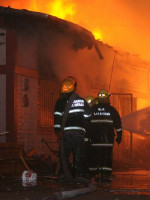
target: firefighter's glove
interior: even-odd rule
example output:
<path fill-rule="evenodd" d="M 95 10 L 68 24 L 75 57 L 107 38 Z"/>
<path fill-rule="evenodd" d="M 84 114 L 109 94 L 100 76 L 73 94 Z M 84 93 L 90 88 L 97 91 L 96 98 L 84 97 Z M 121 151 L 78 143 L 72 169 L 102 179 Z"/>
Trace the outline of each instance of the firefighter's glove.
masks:
<path fill-rule="evenodd" d="M 116 140 L 117 143 L 120 144 L 122 139 L 122 134 L 118 134 Z"/>

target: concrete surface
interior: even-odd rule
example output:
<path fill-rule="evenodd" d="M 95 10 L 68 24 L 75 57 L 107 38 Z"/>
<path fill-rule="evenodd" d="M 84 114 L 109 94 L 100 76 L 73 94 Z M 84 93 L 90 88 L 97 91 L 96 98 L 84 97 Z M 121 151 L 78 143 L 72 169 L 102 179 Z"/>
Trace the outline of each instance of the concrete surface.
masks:
<path fill-rule="evenodd" d="M 71 199 L 76 200 L 82 200 L 80 199 L 89 200 L 101 200 L 99 199 L 106 200 L 150 200 L 150 171 L 141 170 L 137 170 L 131 171 L 131 170 L 127 172 L 117 172 L 113 173 L 112 180 L 110 183 L 96 183 L 97 187 L 96 191 L 86 194 L 77 196 Z M 61 191 L 68 190 L 85 187 L 85 184 L 66 184 L 58 182 L 51 177 L 47 176 L 43 177 L 38 177 L 37 182 L 33 183 L 23 183 L 21 178 L 0 178 L 0 199 L 7 200 L 54 200 L 61 199 L 59 195 Z"/>

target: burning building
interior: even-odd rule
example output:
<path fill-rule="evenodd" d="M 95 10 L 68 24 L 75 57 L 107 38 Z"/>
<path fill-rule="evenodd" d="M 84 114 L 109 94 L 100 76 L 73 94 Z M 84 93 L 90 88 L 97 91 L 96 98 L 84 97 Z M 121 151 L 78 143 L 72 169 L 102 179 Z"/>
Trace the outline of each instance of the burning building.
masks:
<path fill-rule="evenodd" d="M 64 20 L 45 14 L 23 10 L 13 9 L 9 7 L 0 7 L 0 91 L 1 95 L 0 102 L 0 109 L 1 113 L 0 120 L 0 132 L 8 131 L 8 134 L 1 136 L 0 143 L 16 143 L 23 144 L 26 153 L 35 146 L 37 153 L 46 153 L 48 150 L 40 140 L 44 138 L 51 143 L 52 148 L 57 148 L 55 135 L 53 129 L 53 114 L 54 106 L 59 94 L 59 82 L 65 77 L 71 75 L 76 76 L 78 83 L 78 91 L 82 97 L 91 94 L 96 96 L 98 89 L 105 88 L 112 94 L 111 97 L 112 104 L 117 108 L 122 117 L 132 112 L 149 105 L 150 101 L 149 91 L 150 79 L 150 73 L 149 64 L 139 59 L 138 56 L 116 51 L 112 47 L 95 40 L 91 32 L 79 26 Z M 122 157 L 118 155 L 125 154 L 125 163 L 129 163 L 131 151 L 133 151 L 133 136 L 131 132 L 127 132 L 124 136 L 122 145 L 118 154 L 118 147 L 115 148 L 114 155 L 115 162 L 122 162 Z"/>
<path fill-rule="evenodd" d="M 0 121 L 0 133 L 7 132 L 9 133 L 1 136 L 0 141 L 2 143 L 18 143 L 24 145 L 24 151 L 27 153 L 31 148 L 36 148 L 36 153 L 44 153 L 48 151 L 47 147 L 41 141 L 42 137 L 49 141 L 50 141 L 53 148 L 57 148 L 56 138 L 53 129 L 53 112 L 56 100 L 59 94 L 59 83 L 65 76 L 74 74 L 73 69 L 78 62 L 76 60 L 80 50 L 87 49 L 89 52 L 94 44 L 98 56 L 102 57 L 93 35 L 87 30 L 77 25 L 46 14 L 33 12 L 24 10 L 13 9 L 9 7 L 0 7 L 0 72 L 0 86 L 1 98 L 0 109 L 2 113 Z M 81 70 L 76 65 L 76 70 L 79 74 Z M 83 62 L 84 58 L 80 61 Z"/>

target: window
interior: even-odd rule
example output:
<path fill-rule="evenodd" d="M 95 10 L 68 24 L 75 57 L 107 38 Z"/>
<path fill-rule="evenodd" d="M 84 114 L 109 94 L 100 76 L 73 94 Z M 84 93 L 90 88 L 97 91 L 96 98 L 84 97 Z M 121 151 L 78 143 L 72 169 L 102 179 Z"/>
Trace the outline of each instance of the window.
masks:
<path fill-rule="evenodd" d="M 55 104 L 57 99 L 58 99 L 59 93 L 59 85 L 57 80 L 52 79 L 50 80 L 41 80 L 40 89 L 40 103 L 41 107 L 40 112 L 41 112 L 40 123 L 41 127 L 45 127 L 49 128 L 53 127 L 53 116 Z"/>

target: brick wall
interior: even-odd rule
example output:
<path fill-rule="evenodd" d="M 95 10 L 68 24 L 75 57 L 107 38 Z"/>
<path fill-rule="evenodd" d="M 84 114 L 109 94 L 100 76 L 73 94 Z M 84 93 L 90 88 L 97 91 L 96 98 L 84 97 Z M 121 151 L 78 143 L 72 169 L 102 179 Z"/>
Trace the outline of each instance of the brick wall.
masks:
<path fill-rule="evenodd" d="M 37 146 L 37 140 L 36 140 L 38 132 L 38 126 L 37 121 L 38 109 L 38 79 L 20 75 L 16 75 L 16 80 L 17 86 L 16 91 L 17 89 L 16 99 L 17 97 L 16 110 L 16 124 L 17 140 L 19 143 L 24 144 L 24 148 L 25 152 L 27 152 L 32 148 L 36 146 Z"/>
<path fill-rule="evenodd" d="M 28 153 L 32 148 L 36 148 L 36 154 L 42 154 L 47 155 L 51 154 L 50 150 L 48 148 L 45 144 L 41 142 L 42 137 L 43 138 L 47 141 L 48 141 L 52 149 L 57 150 L 58 148 L 57 138 L 56 137 L 52 127 L 47 129 L 41 128 L 40 125 L 40 90 L 39 79 L 35 77 L 31 77 L 26 75 L 21 75 L 17 74 L 15 75 L 16 89 L 16 99 L 15 118 L 16 126 L 17 142 L 24 145 L 24 149 L 25 153 Z"/>

